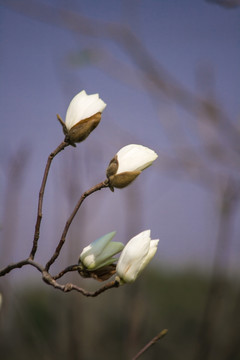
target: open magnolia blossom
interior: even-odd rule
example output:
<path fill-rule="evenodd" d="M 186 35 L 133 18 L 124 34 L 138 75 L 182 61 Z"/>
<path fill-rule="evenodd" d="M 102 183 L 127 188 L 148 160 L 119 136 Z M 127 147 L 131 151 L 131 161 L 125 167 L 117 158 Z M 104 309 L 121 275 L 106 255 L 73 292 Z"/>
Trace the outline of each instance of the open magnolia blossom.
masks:
<path fill-rule="evenodd" d="M 151 240 L 150 234 L 150 230 L 147 230 L 140 233 L 131 239 L 124 248 L 121 254 L 117 264 L 116 270 L 117 274 L 120 279 L 120 283 L 129 283 L 135 281 L 137 277 L 141 272 L 147 265 L 156 253 L 159 239 Z"/>
<path fill-rule="evenodd" d="M 130 184 L 141 172 L 152 164 L 154 160 L 156 160 L 158 156 L 154 151 L 147 147 L 140 145 L 134 144 L 130 144 L 120 149 L 113 159 L 110 162 L 106 174 L 109 181 L 110 187 L 112 191 L 114 187 L 118 188 L 122 188 Z"/>
<path fill-rule="evenodd" d="M 101 119 L 101 112 L 105 109 L 106 105 L 103 100 L 100 99 L 98 94 L 87 95 L 85 91 L 83 90 L 74 97 L 70 103 L 66 113 L 65 124 L 58 115 L 58 119 L 61 123 L 63 127 L 64 134 L 66 135 L 65 141 L 66 141 L 73 145 L 77 142 L 80 142 L 86 139 L 89 134 L 96 128 L 99 123 Z"/>
<path fill-rule="evenodd" d="M 79 261 L 87 270 L 96 270 L 103 267 L 114 263 L 117 259 L 113 257 L 115 255 L 120 252 L 124 248 L 124 244 L 120 242 L 112 242 L 113 237 L 114 237 L 116 233 L 115 231 L 107 234 L 99 238 L 83 249 L 82 253 L 80 254 Z"/>

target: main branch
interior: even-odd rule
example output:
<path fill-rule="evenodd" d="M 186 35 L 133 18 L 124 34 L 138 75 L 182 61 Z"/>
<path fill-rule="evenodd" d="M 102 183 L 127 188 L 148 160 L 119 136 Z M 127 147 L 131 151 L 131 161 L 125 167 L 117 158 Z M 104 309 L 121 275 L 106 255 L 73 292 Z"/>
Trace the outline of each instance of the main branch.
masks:
<path fill-rule="evenodd" d="M 59 284 L 47 271 L 43 271 L 42 273 L 43 277 L 43 281 L 49 285 L 53 286 L 56 289 L 60 290 L 64 292 L 76 291 L 87 297 L 95 297 L 108 290 L 112 288 L 116 288 L 120 285 L 118 280 L 114 280 L 106 284 L 97 290 L 93 292 L 90 292 L 78 286 L 71 283 L 67 283 L 64 285 Z"/>
<path fill-rule="evenodd" d="M 33 244 L 29 257 L 29 259 L 33 260 L 36 252 L 37 251 L 38 241 L 40 233 L 40 228 L 42 217 L 42 212 L 43 198 L 46 184 L 49 171 L 51 164 L 52 161 L 55 156 L 67 146 L 69 145 L 67 142 L 63 141 L 49 156 L 47 162 L 44 173 L 41 186 L 39 193 L 38 206 L 37 218 L 35 226 L 35 230 L 34 235 Z"/>

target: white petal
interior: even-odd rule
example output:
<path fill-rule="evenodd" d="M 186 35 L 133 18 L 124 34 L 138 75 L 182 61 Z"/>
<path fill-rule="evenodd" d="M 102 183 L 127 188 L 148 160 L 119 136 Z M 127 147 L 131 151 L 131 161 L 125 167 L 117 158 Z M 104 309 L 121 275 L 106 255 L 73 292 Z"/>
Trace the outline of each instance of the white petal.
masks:
<path fill-rule="evenodd" d="M 133 238 L 129 241 L 123 250 L 120 256 L 116 269 L 118 274 L 123 280 L 127 282 L 131 282 L 135 280 L 141 268 L 143 262 L 149 251 L 150 245 L 150 230 L 146 230 Z"/>
<path fill-rule="evenodd" d="M 159 239 L 155 240 L 151 240 L 150 245 L 149 251 L 147 255 L 141 265 L 140 270 L 139 268 L 139 273 L 145 268 L 154 256 L 157 250 L 158 242 L 159 244 Z"/>
<path fill-rule="evenodd" d="M 86 107 L 82 115 L 83 119 L 85 119 L 99 112 L 101 112 L 105 109 L 106 105 L 102 100 L 98 98 L 98 99 L 95 100 L 87 106 Z"/>
<path fill-rule="evenodd" d="M 87 95 L 85 91 L 83 90 L 74 97 L 70 103 L 66 113 L 65 123 L 68 130 L 69 130 L 80 121 L 89 117 L 93 115 L 98 112 L 102 112 L 106 106 L 106 104 L 99 98 L 99 94 L 97 94 Z"/>
<path fill-rule="evenodd" d="M 90 269 L 95 267 L 96 263 L 96 259 L 94 255 L 95 254 L 90 253 L 92 254 L 89 254 L 83 258 L 82 262 L 86 268 Z"/>
<path fill-rule="evenodd" d="M 152 164 L 152 163 L 158 156 L 154 151 L 144 146 L 135 144 L 131 144 L 122 148 L 117 154 L 118 161 L 119 165 L 117 172 L 117 174 L 127 171 L 141 171 L 143 170 Z"/>
<path fill-rule="evenodd" d="M 131 258 L 132 260 L 139 257 L 144 256 L 148 253 L 150 245 L 150 230 L 147 230 L 140 233 L 131 239 L 126 245 L 123 250 L 120 258 Z"/>
<path fill-rule="evenodd" d="M 67 110 L 66 114 L 65 123 L 68 130 L 76 124 L 76 123 L 81 120 L 78 120 L 79 116 L 81 116 L 81 110 L 84 106 L 84 102 L 87 96 L 86 92 L 83 90 L 74 97 L 71 101 Z"/>

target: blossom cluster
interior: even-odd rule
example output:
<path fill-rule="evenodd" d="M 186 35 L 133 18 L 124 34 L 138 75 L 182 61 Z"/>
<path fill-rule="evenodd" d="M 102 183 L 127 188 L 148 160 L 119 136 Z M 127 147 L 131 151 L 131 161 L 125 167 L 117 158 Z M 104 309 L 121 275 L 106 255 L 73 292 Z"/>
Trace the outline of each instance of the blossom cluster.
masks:
<path fill-rule="evenodd" d="M 159 240 L 152 240 L 150 230 L 145 230 L 132 238 L 125 246 L 120 242 L 111 241 L 117 232 L 111 232 L 99 238 L 83 249 L 79 258 L 79 272 L 82 274 L 92 272 L 96 274 L 101 270 L 106 269 L 112 275 L 112 265 L 116 271 L 116 279 L 121 284 L 133 282 L 151 260 L 156 253 Z M 101 115 L 107 104 L 96 94 L 89 95 L 83 90 L 74 97 L 70 103 L 66 113 L 65 123 L 59 118 L 65 135 L 65 141 L 71 145 L 85 140 L 98 125 L 101 119 Z M 157 159 L 158 155 L 152 150 L 147 147 L 136 144 L 130 144 L 121 148 L 112 159 L 107 167 L 106 174 L 109 188 L 114 192 L 114 188 L 123 188 L 129 185 L 140 175 L 143 170 L 147 168 Z M 115 255 L 121 253 L 118 261 Z"/>
<path fill-rule="evenodd" d="M 121 284 L 133 282 L 151 260 L 156 253 L 159 240 L 152 240 L 150 234 L 150 230 L 145 230 L 134 237 L 125 245 L 119 242 L 110 242 L 116 233 L 117 232 L 112 232 L 101 237 L 83 249 L 78 262 L 88 270 L 93 271 L 114 263 L 117 260 L 113 256 L 120 252 L 122 252 L 118 260 L 116 268 L 117 278 Z"/>

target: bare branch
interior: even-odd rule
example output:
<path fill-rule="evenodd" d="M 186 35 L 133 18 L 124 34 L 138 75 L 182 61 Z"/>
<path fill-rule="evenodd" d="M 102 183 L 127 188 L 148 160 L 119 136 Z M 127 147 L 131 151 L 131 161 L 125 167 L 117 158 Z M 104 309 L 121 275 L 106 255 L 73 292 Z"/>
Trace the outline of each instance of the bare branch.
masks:
<path fill-rule="evenodd" d="M 30 253 L 29 258 L 33 260 L 36 252 L 37 251 L 38 241 L 40 233 L 40 228 L 42 217 L 42 210 L 43 198 L 48 175 L 51 164 L 52 161 L 55 156 L 67 146 L 69 146 L 68 142 L 63 141 L 49 156 L 47 162 L 44 173 L 41 186 L 39 193 L 38 208 L 37 218 L 36 222 L 35 229 L 33 244 L 32 249 Z"/>
<path fill-rule="evenodd" d="M 62 276 L 66 273 L 70 271 L 74 271 L 78 270 L 78 265 L 73 265 L 68 267 L 64 270 L 58 275 L 53 278 L 41 265 L 34 261 L 29 258 L 24 260 L 11 264 L 1 270 L 0 271 L 0 277 L 5 275 L 14 269 L 20 268 L 26 265 L 30 265 L 34 267 L 42 273 L 42 278 L 45 283 L 52 286 L 56 289 L 60 290 L 64 292 L 76 291 L 87 297 L 95 297 L 108 290 L 112 288 L 120 287 L 119 281 L 116 279 L 106 284 L 94 292 L 90 292 L 78 286 L 71 283 L 67 283 L 64 285 L 59 284 L 55 279 Z"/>
<path fill-rule="evenodd" d="M 85 199 L 86 198 L 93 193 L 104 188 L 109 187 L 108 180 L 106 180 L 98 184 L 82 194 L 82 195 L 75 207 L 72 213 L 68 219 L 65 225 L 61 238 L 57 247 L 53 255 L 49 261 L 47 263 L 45 269 L 48 271 L 50 267 L 57 258 L 59 255 L 63 245 L 64 245 L 67 233 L 71 224 L 81 205 Z"/>
<path fill-rule="evenodd" d="M 82 268 L 81 267 L 81 266 L 77 264 L 73 265 L 71 265 L 67 267 L 58 274 L 59 275 L 53 276 L 54 281 L 55 280 L 56 280 L 60 278 L 65 275 L 65 274 L 69 272 L 77 271 Z"/>
<path fill-rule="evenodd" d="M 53 286 L 56 289 L 60 290 L 64 292 L 76 291 L 87 297 L 95 297 L 108 290 L 112 288 L 119 287 L 119 281 L 117 280 L 112 281 L 106 284 L 97 290 L 93 292 L 90 292 L 78 286 L 71 283 L 67 283 L 64 285 L 59 284 L 48 272 L 44 270 L 42 273 L 43 275 L 43 281 L 49 285 Z"/>
<path fill-rule="evenodd" d="M 3 276 L 10 272 L 14 269 L 20 268 L 24 266 L 29 264 L 28 259 L 24 260 L 23 260 L 16 263 L 10 264 L 4 268 L 0 270 L 0 276 Z"/>
<path fill-rule="evenodd" d="M 163 338 L 168 332 L 168 331 L 169 330 L 165 329 L 163 330 L 158 334 L 147 344 L 132 358 L 132 360 L 136 360 L 137 359 L 153 345 L 159 340 Z"/>
<path fill-rule="evenodd" d="M 23 260 L 16 263 L 10 264 L 1 270 L 0 271 L 0 276 L 3 276 L 15 269 L 20 268 L 21 268 L 26 265 L 30 265 L 34 267 L 40 271 L 41 272 L 43 272 L 44 268 L 39 264 L 36 262 L 28 258 L 28 259 Z"/>

